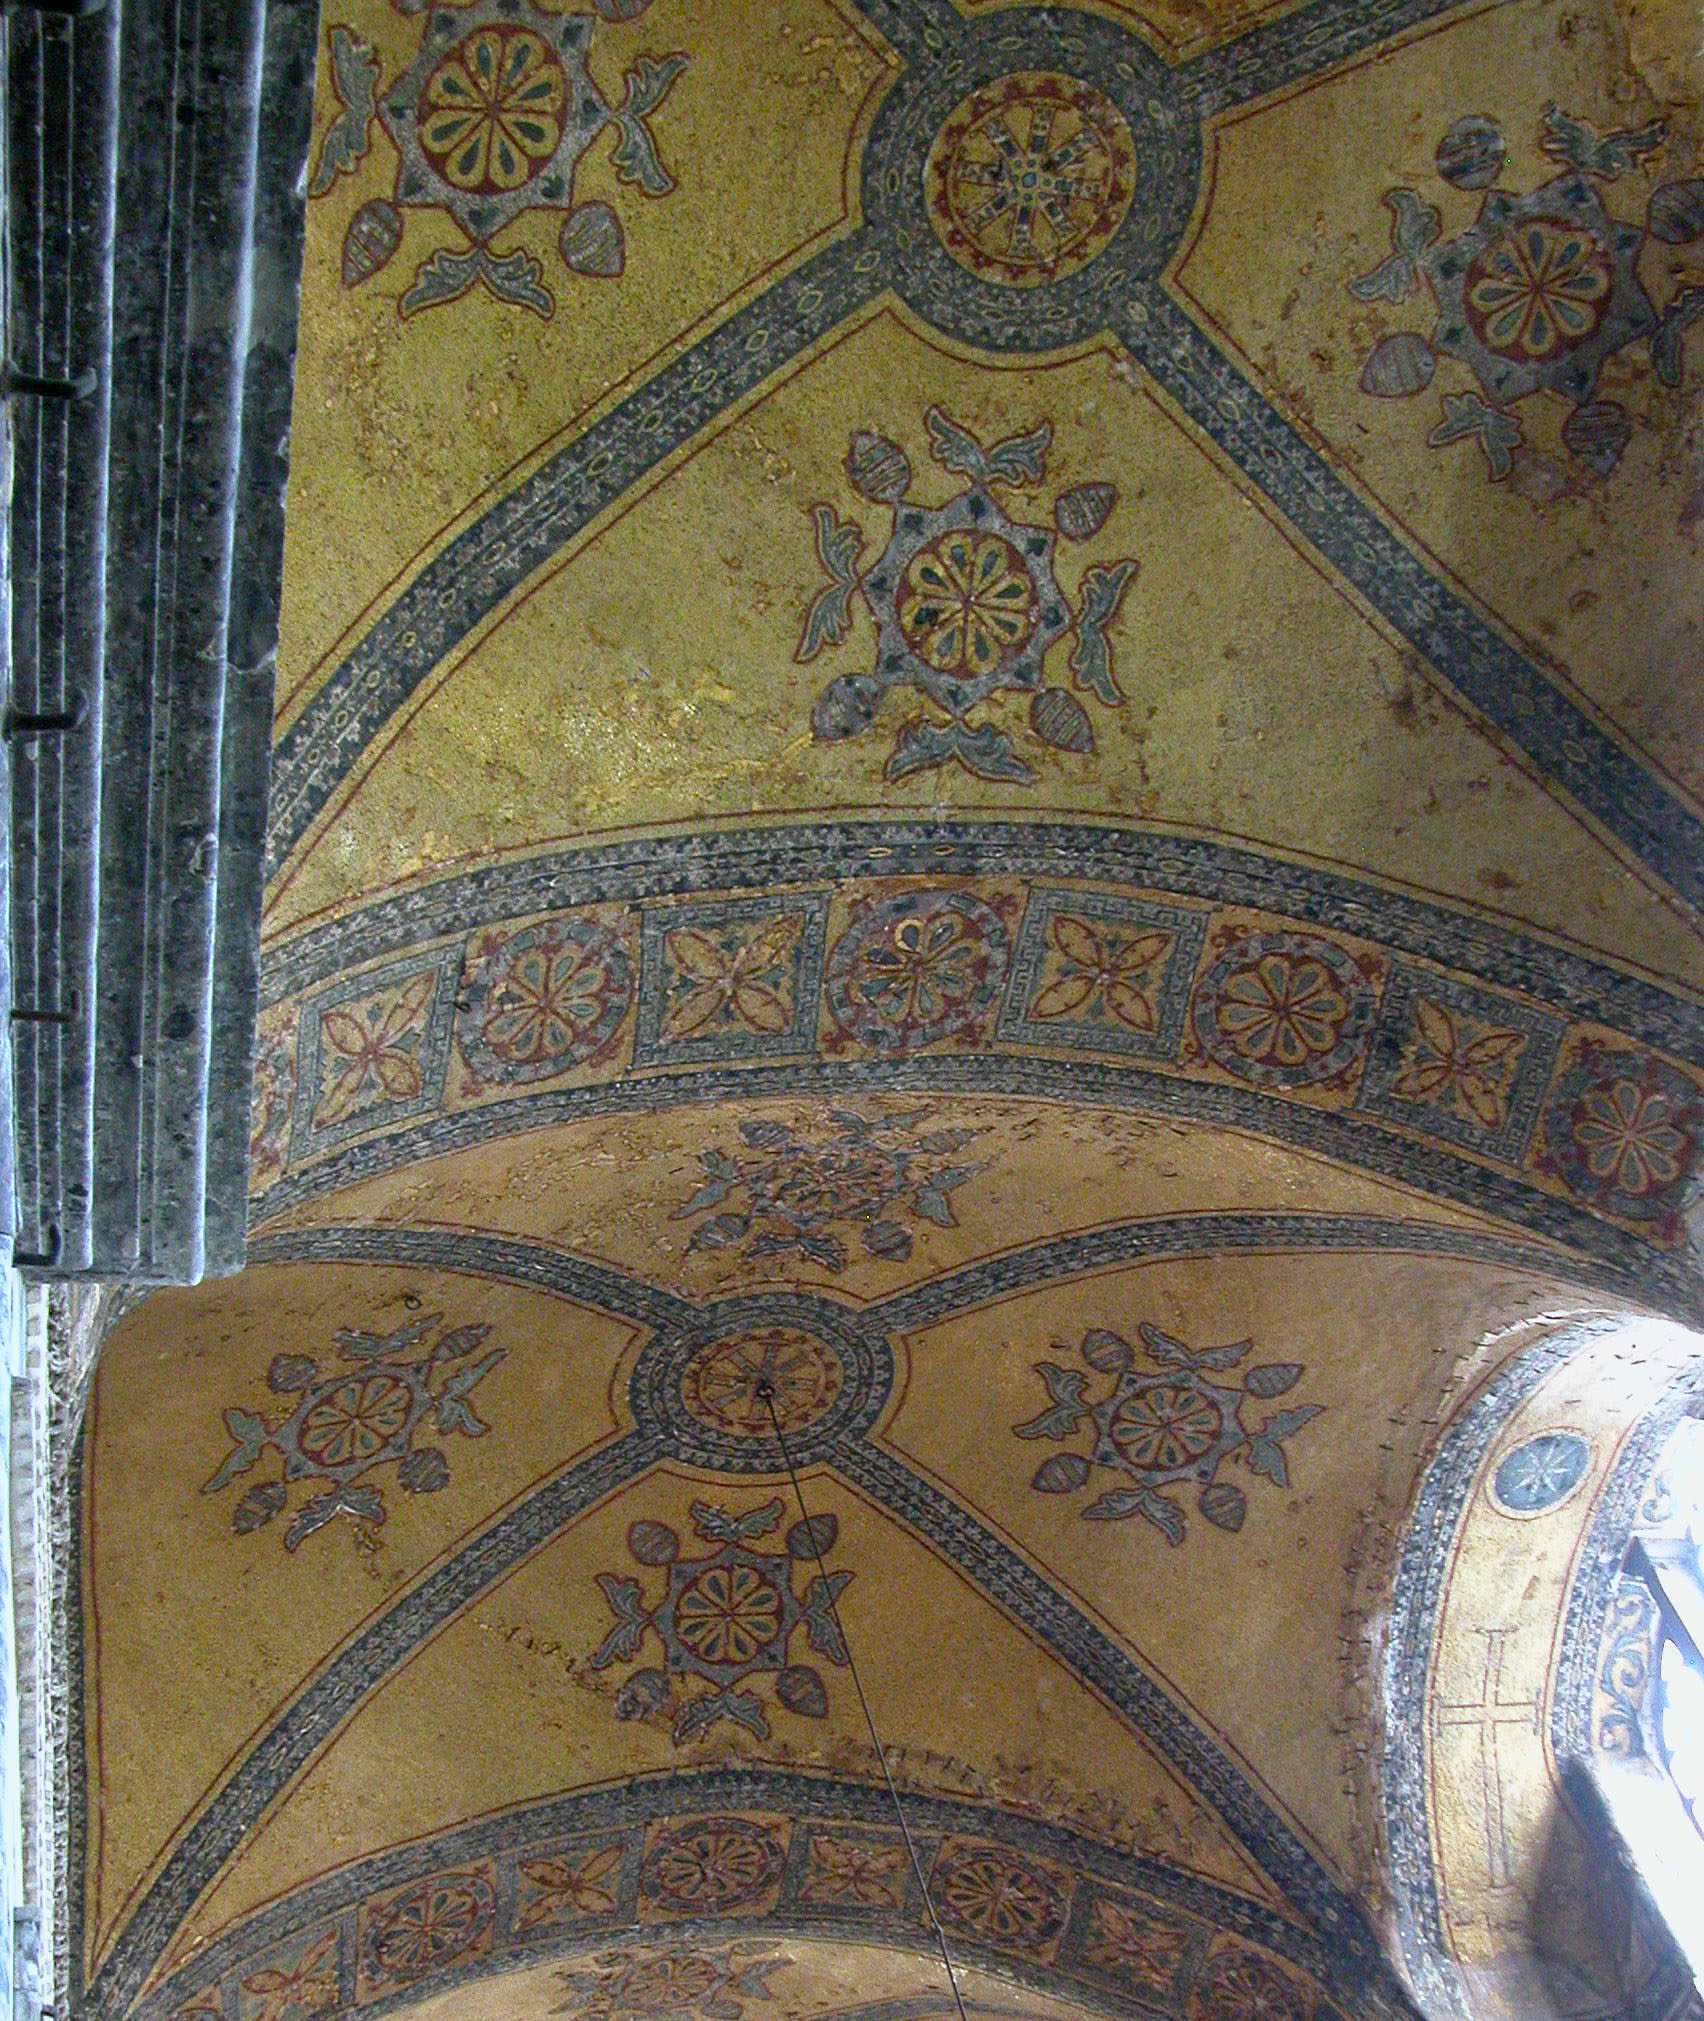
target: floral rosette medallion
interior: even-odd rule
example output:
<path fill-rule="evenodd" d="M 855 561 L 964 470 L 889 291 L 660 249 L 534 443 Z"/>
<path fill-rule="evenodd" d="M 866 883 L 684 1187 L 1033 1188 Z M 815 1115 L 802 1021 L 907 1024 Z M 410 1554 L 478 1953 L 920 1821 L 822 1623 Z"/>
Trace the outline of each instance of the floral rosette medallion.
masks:
<path fill-rule="evenodd" d="M 1085 568 L 1074 611 L 1055 574 L 1055 540 L 1088 541 L 1102 530 L 1117 501 L 1116 487 L 1104 481 L 1081 482 L 1058 497 L 1051 529 L 1013 518 L 996 493 L 1044 483 L 1053 432 L 1050 422 L 987 447 L 935 406 L 925 416 L 934 460 L 970 482 L 942 506 L 912 502 L 912 464 L 897 443 L 866 429 L 854 434 L 844 468 L 854 491 L 893 512 L 890 536 L 876 560 L 863 566 L 864 531 L 823 502 L 812 507 L 818 557 L 830 581 L 810 605 L 795 658 L 802 664 L 851 635 L 854 593 L 860 596 L 877 628 L 875 667 L 833 679 L 817 698 L 810 724 L 818 742 L 839 742 L 865 732 L 889 697 L 910 689 L 926 707 L 901 725 L 884 775 L 893 782 L 955 763 L 981 779 L 1031 785 L 1037 772 L 986 706 L 1000 696 L 1029 697 L 1028 730 L 1039 746 L 1080 756 L 1096 751 L 1093 722 L 1073 688 L 1111 709 L 1122 704 L 1108 633 L 1139 565 L 1131 558 Z M 1068 638 L 1069 687 L 1047 677 L 1051 648 Z"/>
<path fill-rule="evenodd" d="M 340 264 L 345 287 L 359 286 L 385 267 L 401 245 L 406 210 L 439 211 L 463 234 L 467 249 L 440 248 L 423 261 L 398 306 L 403 317 L 457 299 L 478 283 L 499 299 L 549 319 L 556 306 L 539 261 L 522 246 L 500 253 L 492 242 L 533 209 L 561 214 L 557 251 L 571 273 L 609 279 L 623 271 L 626 239 L 617 212 L 603 201 L 575 202 L 574 179 L 586 151 L 607 126 L 616 129 L 613 163 L 620 182 L 659 198 L 675 188 L 648 123 L 687 64 L 684 54 L 641 55 L 626 76 L 620 104 L 605 99 L 587 64 L 599 16 L 632 18 L 649 0 L 598 0 L 598 13 L 549 12 L 527 0 L 476 0 L 424 9 L 419 52 L 387 88 L 380 89 L 381 60 L 347 25 L 330 28 L 331 80 L 341 108 L 325 133 L 309 194 L 321 197 L 366 159 L 375 118 L 399 158 L 393 193 L 363 201 L 347 225 Z"/>

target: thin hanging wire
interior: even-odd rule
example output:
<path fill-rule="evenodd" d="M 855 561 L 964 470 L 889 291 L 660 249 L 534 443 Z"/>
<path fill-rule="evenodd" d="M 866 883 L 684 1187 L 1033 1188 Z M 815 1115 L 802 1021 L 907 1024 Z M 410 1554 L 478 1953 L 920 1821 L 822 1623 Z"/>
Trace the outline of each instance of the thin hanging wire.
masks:
<path fill-rule="evenodd" d="M 881 1767 L 883 1778 L 945 1969 L 959 2021 L 969 2021 L 945 1934 L 937 1913 L 873 1715 L 839 1611 L 835 1591 L 826 1569 L 819 1529 L 805 1501 L 800 1481 L 776 1413 L 774 1385 L 766 1378 L 758 1383 L 755 1394 L 766 1406 L 821 1577 L 869 1735 Z"/>

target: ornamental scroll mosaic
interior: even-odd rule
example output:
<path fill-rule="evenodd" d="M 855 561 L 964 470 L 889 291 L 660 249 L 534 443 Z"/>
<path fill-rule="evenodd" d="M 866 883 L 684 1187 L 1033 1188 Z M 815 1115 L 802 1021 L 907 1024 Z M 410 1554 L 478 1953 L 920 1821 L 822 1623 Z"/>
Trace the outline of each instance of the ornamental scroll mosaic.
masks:
<path fill-rule="evenodd" d="M 411 1320 L 383 1337 L 353 1328 L 339 1330 L 336 1355 L 326 1363 L 301 1354 L 276 1355 L 266 1373 L 270 1390 L 297 1399 L 288 1412 L 270 1419 L 233 1405 L 223 1415 L 233 1448 L 201 1492 L 217 1495 L 270 1456 L 279 1464 L 277 1477 L 251 1485 L 236 1499 L 230 1526 L 239 1535 L 258 1530 L 286 1512 L 298 1484 L 318 1486 L 296 1509 L 282 1536 L 285 1549 L 294 1552 L 306 1538 L 341 1515 L 376 1528 L 388 1517 L 383 1487 L 372 1476 L 388 1474 L 410 1495 L 435 1493 L 449 1482 L 449 1461 L 436 1438 L 481 1437 L 489 1430 L 467 1399 L 506 1354 L 501 1348 L 478 1353 L 491 1329 L 482 1323 L 445 1328 L 441 1313 Z"/>
<path fill-rule="evenodd" d="M 1465 1201 L 1570 1240 L 1580 1211 L 1610 1222 L 1646 1247 L 1673 1249 L 1704 1144 L 1704 1070 L 1684 1062 L 1693 1020 L 1680 1008 L 1636 1011 L 1681 1057 L 1573 1018 L 1590 982 L 1558 976 L 1537 1001 L 1532 958 L 1510 955 L 1507 983 L 1448 969 L 1316 924 L 1212 902 L 1194 890 L 1133 893 L 1039 878 L 854 876 L 772 897 L 729 929 L 763 942 L 769 918 L 809 921 L 823 951 L 784 970 L 789 1091 L 821 1090 L 825 1123 L 755 1116 L 702 1154 L 696 1177 L 669 1206 L 694 1250 L 726 1250 L 752 1262 L 791 1254 L 838 1272 L 858 1253 L 901 1261 L 923 1225 L 951 1227 L 954 1195 L 983 1160 L 927 1105 L 888 1113 L 823 1078 L 873 1059 L 917 1061 L 958 1087 L 962 1059 L 1032 1090 L 1055 1073 L 1076 1097 L 1165 1106 L 1173 1084 L 1189 1082 L 1189 1114 L 1266 1129 L 1406 1178 L 1418 1145 Z M 495 920 L 368 968 L 314 980 L 262 1012 L 253 1122 L 256 1195 L 284 1202 L 315 1185 L 317 1168 L 346 1177 L 384 1167 L 418 1130 L 443 1149 L 490 1103 L 535 1096 L 560 1118 L 614 1102 L 647 1110 L 694 1098 L 708 1071 L 723 1102 L 768 1059 L 733 1015 L 705 1018 L 684 1054 L 653 1045 L 683 989 L 668 951 L 684 916 L 731 911 L 732 901 L 649 897 Z M 776 980 L 730 962 L 729 998 Z M 1428 945 L 1449 946 L 1449 922 L 1428 921 Z"/>
<path fill-rule="evenodd" d="M 586 278 L 614 278 L 625 266 L 625 236 L 618 212 L 604 201 L 575 201 L 574 184 L 581 159 L 606 128 L 615 131 L 613 162 L 619 182 L 654 198 L 674 189 L 650 123 L 688 62 L 680 52 L 641 55 L 624 77 L 619 103 L 605 98 L 587 62 L 600 18 L 633 20 L 650 0 L 596 0 L 596 13 L 546 11 L 529 0 L 473 0 L 419 9 L 419 52 L 388 84 L 381 85 L 380 57 L 349 26 L 329 28 L 330 76 L 340 109 L 324 134 L 308 193 L 323 197 L 342 174 L 356 174 L 368 155 L 375 119 L 398 160 L 392 192 L 364 200 L 349 221 L 340 258 L 343 284 L 351 289 L 374 277 L 399 251 L 408 210 L 434 212 L 460 233 L 466 247 L 442 246 L 422 261 L 398 305 L 402 317 L 456 300 L 480 284 L 497 299 L 549 319 L 557 306 L 540 262 L 522 246 L 500 251 L 496 243 L 510 226 L 534 209 L 559 217 L 558 252 L 567 271 Z"/>
<path fill-rule="evenodd" d="M 1079 1349 L 1084 1370 L 1045 1361 L 1036 1365 L 1052 1404 L 1046 1413 L 1012 1428 L 1020 1440 L 1081 1441 L 1085 1449 L 1061 1452 L 1038 1466 L 1031 1487 L 1045 1494 L 1072 1494 L 1112 1478 L 1080 1513 L 1090 1521 L 1117 1521 L 1140 1515 L 1176 1547 L 1186 1539 L 1187 1523 L 1177 1492 L 1194 1490 L 1196 1507 L 1207 1522 L 1232 1533 L 1243 1527 L 1248 1495 L 1235 1481 L 1219 1477 L 1233 1463 L 1283 1489 L 1291 1484 L 1284 1442 L 1319 1414 L 1319 1405 L 1303 1404 L 1268 1412 L 1251 1424 L 1243 1413 L 1292 1391 L 1305 1372 L 1299 1363 L 1259 1363 L 1229 1381 L 1253 1352 L 1250 1340 L 1197 1351 L 1145 1322 L 1138 1329 L 1139 1348 L 1106 1328 L 1087 1332 Z"/>
<path fill-rule="evenodd" d="M 825 502 L 812 506 L 818 558 L 829 581 L 810 606 L 795 657 L 803 664 L 850 636 L 854 594 L 862 598 L 877 629 L 876 665 L 867 672 L 837 675 L 820 694 L 810 717 L 814 737 L 828 743 L 864 733 L 889 695 L 912 690 L 924 708 L 900 726 L 884 775 L 895 781 L 955 763 L 979 778 L 1031 785 L 1038 775 L 1011 735 L 983 710 L 997 695 L 1029 696 L 1028 730 L 1035 747 L 1082 755 L 1096 750 L 1093 723 L 1078 693 L 1109 709 L 1123 703 L 1108 633 L 1139 565 L 1130 557 L 1091 565 L 1081 573 L 1074 607 L 1055 574 L 1055 541 L 1087 542 L 1102 530 L 1116 503 L 1116 487 L 1102 480 L 1079 483 L 1056 498 L 1051 528 L 1014 519 L 995 493 L 1042 486 L 1053 433 L 1050 422 L 987 446 L 935 406 L 925 415 L 934 461 L 969 482 L 941 507 L 912 500 L 913 466 L 897 443 L 869 429 L 854 433 L 844 468 L 859 495 L 892 511 L 891 531 L 878 556 L 864 564 L 864 531 Z M 1013 150 L 1021 157 L 1009 180 L 1023 182 L 1028 148 L 1047 145 L 1040 114 L 1023 115 L 1024 148 L 1018 148 L 1007 122 L 1019 114 L 997 110 L 972 122 L 958 146 L 948 180 L 981 189 L 980 230 L 948 240 L 957 257 L 1012 258 L 1044 241 L 1056 261 L 1071 257 L 1094 234 L 1065 192 L 1024 209 L 1000 181 Z M 1091 147 L 1092 122 L 1079 121 L 1055 179 L 1076 175 Z M 1051 648 L 1068 638 L 1069 687 L 1045 672 Z"/>
<path fill-rule="evenodd" d="M 1650 370 L 1665 387 L 1680 385 L 1686 332 L 1704 311 L 1704 263 L 1656 278 L 1677 263 L 1657 257 L 1704 241 L 1704 178 L 1669 181 L 1654 189 L 1638 221 L 1610 189 L 1666 147 L 1663 122 L 1605 132 L 1552 104 L 1544 115 L 1539 148 L 1560 171 L 1533 190 L 1510 190 L 1500 184 L 1510 155 L 1498 122 L 1478 114 L 1456 120 L 1435 151 L 1439 176 L 1460 191 L 1482 191 L 1478 213 L 1464 231 L 1446 237 L 1440 211 L 1412 188 L 1392 187 L 1382 198 L 1390 219 L 1391 254 L 1350 286 L 1362 300 L 1403 303 L 1424 285 L 1437 313 L 1428 335 L 1407 329 L 1383 336 L 1364 362 L 1360 383 L 1366 393 L 1390 399 L 1424 394 L 1444 361 L 1466 370 L 1441 395 L 1440 417 L 1427 439 L 1434 449 L 1465 440 L 1478 443 L 1490 480 L 1507 479 L 1525 442 L 1520 407 L 1545 393 L 1568 404 L 1561 440 L 1575 460 L 1604 477 L 1613 471 L 1633 434 L 1628 408 L 1599 390 L 1604 368 L 1638 346 L 1635 374 Z"/>
<path fill-rule="evenodd" d="M 782 1551 L 763 1549 L 759 1542 L 781 1527 L 784 1504 L 777 1498 L 742 1514 L 695 1500 L 690 1509 L 691 1526 L 708 1551 L 689 1551 L 671 1526 L 647 1519 L 629 1526 L 627 1546 L 637 1564 L 661 1574 L 661 1589 L 651 1598 L 641 1580 L 608 1572 L 597 1579 L 616 1624 L 590 1659 L 594 1671 L 633 1661 L 652 1638 L 662 1650 L 663 1667 L 645 1666 L 629 1674 L 614 1699 L 617 1717 L 630 1720 L 673 1707 L 672 1738 L 679 1747 L 724 1719 L 765 1740 L 770 1734 L 767 1700 L 798 1716 L 820 1719 L 828 1712 L 828 1694 L 822 1674 L 792 1644 L 799 1631 L 809 1652 L 837 1667 L 850 1662 L 834 1608 L 852 1573 L 816 1570 L 799 1591 L 799 1568 L 816 1568 L 837 1539 L 838 1523 L 825 1513 L 788 1528 Z"/>
<path fill-rule="evenodd" d="M 830 1108 L 826 1127 L 804 1138 L 780 1121 L 748 1121 L 740 1125 L 741 1151 L 702 1151 L 703 1182 L 672 1218 L 695 1222 L 688 1251 L 736 1248 L 749 1259 L 793 1254 L 838 1274 L 850 1260 L 852 1242 L 868 1256 L 903 1262 L 912 1253 L 918 1220 L 948 1229 L 956 1225 L 950 1197 L 968 1178 L 987 1168 L 960 1155 L 983 1134 L 980 1130 L 930 1128 L 933 1111 L 927 1106 L 897 1113 L 865 1116 L 849 1108 Z"/>
<path fill-rule="evenodd" d="M 637 1786 L 633 1812 L 613 1818 L 608 1797 L 592 1792 L 479 1823 L 439 1845 L 418 1845 L 343 1869 L 302 1905 L 282 1902 L 229 1934 L 144 2001 L 142 2021 L 302 2021 L 302 2013 L 261 2015 L 236 2001 L 244 1983 L 283 1984 L 295 1966 L 318 2014 L 359 2011 L 431 1979 L 433 1992 L 568 1951 L 555 1976 L 566 2021 L 759 2021 L 782 2004 L 783 1931 L 916 1948 L 929 1940 L 924 1904 L 882 1793 L 818 1778 L 752 1771 L 741 1776 L 750 1797 L 681 1811 L 681 1784 Z M 1183 1899 L 1171 1900 L 1164 1881 L 1132 1879 L 1126 1857 L 990 1806 L 926 1799 L 913 1808 L 913 1838 L 933 1903 L 957 1954 L 985 1968 L 1043 1972 L 1108 2011 L 1140 2010 L 1210 2021 L 1340 2021 L 1340 2010 L 1308 1967 L 1272 1947 L 1296 1942 L 1294 1931 L 1237 1896 L 1191 1879 Z M 1390 2015 L 1386 2001 L 1365 2001 L 1367 2014 Z"/>
<path fill-rule="evenodd" d="M 562 1971 L 558 1980 L 564 1996 L 553 2011 L 574 2021 L 640 2021 L 652 2015 L 668 2021 L 744 2021 L 749 2006 L 768 2004 L 775 1998 L 768 1981 L 788 1960 L 770 1947 L 681 1944 L 636 1955 L 622 1950 L 599 1953 L 584 1966 Z"/>

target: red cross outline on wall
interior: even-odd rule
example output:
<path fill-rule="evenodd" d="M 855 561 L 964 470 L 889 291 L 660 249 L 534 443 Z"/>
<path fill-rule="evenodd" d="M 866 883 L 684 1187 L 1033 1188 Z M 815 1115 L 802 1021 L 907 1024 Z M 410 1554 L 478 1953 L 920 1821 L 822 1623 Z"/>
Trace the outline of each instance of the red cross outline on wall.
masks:
<path fill-rule="evenodd" d="M 1502 1728 L 1519 1725 L 1536 1735 L 1540 1732 L 1541 1699 L 1538 1693 L 1515 1699 L 1504 1698 L 1502 1680 L 1506 1642 L 1517 1630 L 1508 1626 L 1476 1630 L 1486 1639 L 1485 1663 L 1479 1700 L 1439 1700 L 1434 1706 L 1434 1746 L 1440 1742 L 1445 1729 L 1478 1728 L 1489 1886 L 1498 1889 L 1511 1886 L 1512 1861 L 1508 1839 L 1499 1737 Z"/>

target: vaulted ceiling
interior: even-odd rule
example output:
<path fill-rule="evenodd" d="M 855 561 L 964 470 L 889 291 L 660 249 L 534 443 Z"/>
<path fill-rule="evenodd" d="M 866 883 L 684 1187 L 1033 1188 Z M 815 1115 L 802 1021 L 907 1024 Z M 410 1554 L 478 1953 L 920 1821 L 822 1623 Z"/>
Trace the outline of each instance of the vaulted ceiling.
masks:
<path fill-rule="evenodd" d="M 1690 1368 L 1700 1294 L 1687 1214 L 1704 1126 L 1704 776 L 1699 765 L 1704 199 L 1692 9 L 1550 0 L 992 5 L 976 0 L 326 0 L 321 23 L 290 484 L 247 1271 L 139 1304 L 106 1341 L 81 1448 L 80 1982 L 102 2017 L 291 2021 L 337 2012 L 920 2021 L 972 2016 L 1314 2016 L 1621 2011 L 1626 1934 L 1571 1910 L 1591 1877 L 1555 1795 L 1560 1734 L 1609 1730 L 1615 1535 Z"/>

